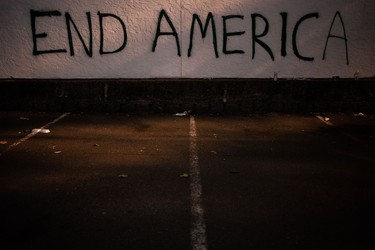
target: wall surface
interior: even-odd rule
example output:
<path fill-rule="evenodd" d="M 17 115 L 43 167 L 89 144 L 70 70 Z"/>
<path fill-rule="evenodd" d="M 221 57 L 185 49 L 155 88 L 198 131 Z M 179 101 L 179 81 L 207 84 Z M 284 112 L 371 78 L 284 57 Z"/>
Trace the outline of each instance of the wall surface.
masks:
<path fill-rule="evenodd" d="M 375 76 L 375 2 L 371 0 L 240 0 L 235 1 L 223 0 L 157 0 L 153 1 L 139 0 L 84 0 L 80 1 L 20 0 L 16 1 L 0 0 L 0 79 L 17 78 L 73 79 L 106 78 L 263 78 L 330 78 L 337 75 L 343 78 L 370 77 Z"/>

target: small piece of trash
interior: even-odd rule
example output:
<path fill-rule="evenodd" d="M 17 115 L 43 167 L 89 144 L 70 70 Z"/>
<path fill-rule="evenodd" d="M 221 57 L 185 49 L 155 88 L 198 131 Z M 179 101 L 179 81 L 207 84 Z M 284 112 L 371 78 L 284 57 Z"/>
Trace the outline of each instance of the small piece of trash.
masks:
<path fill-rule="evenodd" d="M 31 120 L 29 118 L 25 117 L 19 117 L 20 120 Z"/>
<path fill-rule="evenodd" d="M 353 115 L 356 117 L 365 117 L 365 114 L 360 112 L 361 113 L 357 113 Z"/>
<path fill-rule="evenodd" d="M 117 177 L 122 178 L 128 178 L 128 175 L 126 174 L 121 174 Z"/>
<path fill-rule="evenodd" d="M 330 126 L 333 126 L 332 122 L 329 121 L 332 120 L 328 117 L 319 115 L 316 115 L 317 118 L 322 121 L 326 124 Z"/>
<path fill-rule="evenodd" d="M 8 143 L 7 141 L 0 141 L 0 145 L 4 145 Z"/>
<path fill-rule="evenodd" d="M 181 178 L 185 178 L 189 177 L 189 174 L 185 173 L 184 173 L 180 175 Z"/>
<path fill-rule="evenodd" d="M 94 147 L 99 147 L 101 145 L 97 144 L 93 144 Z"/>
<path fill-rule="evenodd" d="M 216 155 L 219 154 L 215 151 L 214 150 L 210 151 L 211 153 Z"/>
<path fill-rule="evenodd" d="M 180 117 L 187 116 L 190 114 L 190 111 L 185 111 L 181 113 L 177 113 L 174 115 Z"/>
<path fill-rule="evenodd" d="M 48 129 L 34 129 L 33 128 L 32 133 L 37 134 L 37 133 L 46 134 L 50 133 L 50 130 Z"/>
<path fill-rule="evenodd" d="M 53 153 L 57 154 L 61 154 L 63 152 L 61 151 L 56 151 Z"/>

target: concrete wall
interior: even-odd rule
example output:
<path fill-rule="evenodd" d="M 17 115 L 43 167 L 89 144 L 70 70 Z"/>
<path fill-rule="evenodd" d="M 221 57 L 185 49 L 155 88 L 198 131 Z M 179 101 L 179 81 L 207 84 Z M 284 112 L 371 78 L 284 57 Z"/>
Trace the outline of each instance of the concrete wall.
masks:
<path fill-rule="evenodd" d="M 197 114 L 238 114 L 278 112 L 297 113 L 343 112 L 348 114 L 362 112 L 366 114 L 375 114 L 375 81 L 371 79 L 361 79 L 357 80 L 345 79 L 317 79 L 297 80 L 243 79 L 147 79 L 113 79 L 99 80 L 93 79 L 71 80 L 42 79 L 34 80 L 27 79 L 19 80 L 2 80 L 0 87 L 0 111 L 41 111 L 100 112 L 153 113 L 175 113 L 190 110 Z"/>
<path fill-rule="evenodd" d="M 375 76 L 375 2 L 371 0 L 240 0 L 236 1 L 222 0 L 157 0 L 153 1 L 139 0 L 84 0 L 80 1 L 20 0 L 16 1 L 0 0 L 0 79 L 17 78 L 73 79 L 122 78 L 273 78 L 276 73 L 278 78 L 330 78 L 337 75 L 342 78 L 371 77 Z M 204 40 L 197 20 L 198 16 L 204 26 L 208 24 Z"/>

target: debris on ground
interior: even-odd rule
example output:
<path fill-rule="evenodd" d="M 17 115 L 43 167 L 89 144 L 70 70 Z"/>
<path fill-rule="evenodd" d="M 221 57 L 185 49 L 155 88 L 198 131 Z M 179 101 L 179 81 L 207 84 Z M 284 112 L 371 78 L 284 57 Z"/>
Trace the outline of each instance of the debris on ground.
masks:
<path fill-rule="evenodd" d="M 218 153 L 215 151 L 213 150 L 209 151 L 213 154 L 217 155 Z"/>
<path fill-rule="evenodd" d="M 142 148 L 138 150 L 138 154 L 142 154 L 148 149 L 146 147 L 142 147 Z"/>
<path fill-rule="evenodd" d="M 31 120 L 29 118 L 25 117 L 19 117 L 20 120 Z"/>
<path fill-rule="evenodd" d="M 357 113 L 353 115 L 356 117 L 365 117 L 365 114 L 360 112 L 361 113 Z"/>
<path fill-rule="evenodd" d="M 37 133 L 46 134 L 50 133 L 50 130 L 48 129 L 44 129 L 38 128 L 40 129 L 34 129 L 33 128 L 32 133 L 37 134 Z"/>
<path fill-rule="evenodd" d="M 101 145 L 97 144 L 93 144 L 94 147 L 99 147 Z"/>
<path fill-rule="evenodd" d="M 189 174 L 185 173 L 184 173 L 179 176 L 182 178 L 188 178 L 189 176 Z"/>
<path fill-rule="evenodd" d="M 0 141 L 0 145 L 4 145 L 8 143 L 7 141 Z"/>
<path fill-rule="evenodd" d="M 51 147 L 53 151 L 54 154 L 61 154 L 62 152 L 62 151 L 57 149 L 58 146 L 56 145 L 52 145 Z"/>
<path fill-rule="evenodd" d="M 332 126 L 334 125 L 330 122 L 331 119 L 329 117 L 320 115 L 315 116 L 320 120 L 327 124 L 327 125 Z"/>
<path fill-rule="evenodd" d="M 191 111 L 189 110 L 190 111 L 185 111 L 181 113 L 176 113 L 175 116 L 181 117 L 188 116 L 189 115 Z"/>
<path fill-rule="evenodd" d="M 122 178 L 128 178 L 128 175 L 126 174 L 121 174 L 117 177 Z"/>

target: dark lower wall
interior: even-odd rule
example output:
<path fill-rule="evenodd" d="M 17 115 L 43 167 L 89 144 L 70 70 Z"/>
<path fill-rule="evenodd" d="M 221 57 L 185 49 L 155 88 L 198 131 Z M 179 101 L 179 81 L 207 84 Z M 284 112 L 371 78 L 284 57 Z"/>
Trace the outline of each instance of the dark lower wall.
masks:
<path fill-rule="evenodd" d="M 354 112 L 375 113 L 375 79 L 310 79 L 306 80 L 266 79 L 170 79 L 104 80 L 28 80 L 11 80 L 0 80 L 0 111 L 59 111 L 82 112 L 115 112 L 138 113 L 173 113 L 188 110 L 198 113 L 220 114 L 281 112 L 292 113 L 342 112 L 347 113 Z"/>

